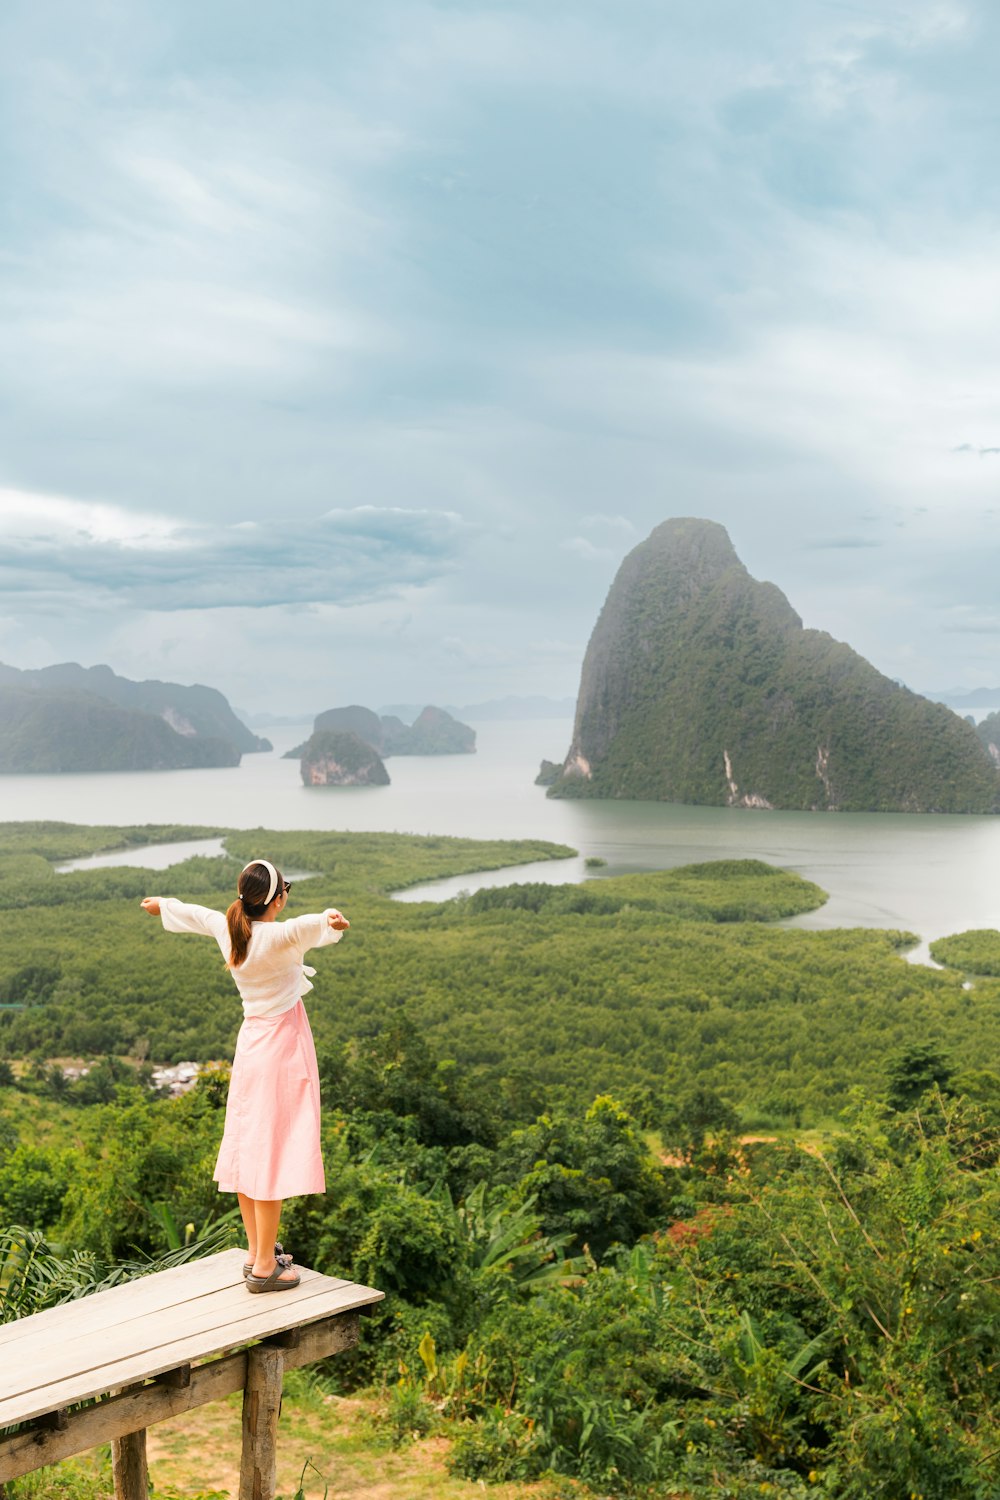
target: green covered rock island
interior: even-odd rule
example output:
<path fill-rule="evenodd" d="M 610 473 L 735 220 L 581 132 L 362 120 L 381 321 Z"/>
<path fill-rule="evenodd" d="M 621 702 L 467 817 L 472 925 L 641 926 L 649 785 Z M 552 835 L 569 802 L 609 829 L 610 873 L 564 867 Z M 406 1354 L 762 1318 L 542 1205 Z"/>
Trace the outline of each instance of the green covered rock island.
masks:
<path fill-rule="evenodd" d="M 624 559 L 594 629 L 583 665 L 572 744 L 548 795 L 607 797 L 791 810 L 992 813 L 1000 808 L 1000 775 L 972 726 L 941 704 L 932 703 L 883 675 L 855 651 L 821 631 L 808 629 L 776 586 L 750 577 L 721 525 L 686 517 L 665 522 Z"/>
<path fill-rule="evenodd" d="M 378 752 L 351 730 L 317 730 L 301 748 L 300 768 L 303 784 L 307 786 L 384 786 L 390 783 L 389 775 Z"/>

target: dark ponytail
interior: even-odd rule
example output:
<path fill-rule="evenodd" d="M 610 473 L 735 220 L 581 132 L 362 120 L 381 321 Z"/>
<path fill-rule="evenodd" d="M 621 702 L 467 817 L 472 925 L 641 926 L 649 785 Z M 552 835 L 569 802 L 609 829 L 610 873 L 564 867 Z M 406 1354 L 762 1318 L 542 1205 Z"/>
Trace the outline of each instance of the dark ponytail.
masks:
<path fill-rule="evenodd" d="M 230 940 L 231 954 L 228 967 L 233 968 L 239 967 L 245 960 L 252 932 L 252 923 L 261 919 L 268 908 L 267 895 L 270 884 L 270 876 L 261 864 L 251 864 L 242 872 L 239 882 L 239 895 L 226 911 L 226 917 Z M 285 887 L 279 870 L 277 874 L 276 895 Z"/>

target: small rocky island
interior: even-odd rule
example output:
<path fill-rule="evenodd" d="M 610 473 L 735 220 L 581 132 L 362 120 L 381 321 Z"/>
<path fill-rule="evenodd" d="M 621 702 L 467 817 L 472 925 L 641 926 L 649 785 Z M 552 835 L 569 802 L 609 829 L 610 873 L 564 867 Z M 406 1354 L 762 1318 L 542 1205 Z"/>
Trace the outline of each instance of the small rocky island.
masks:
<path fill-rule="evenodd" d="M 931 702 L 885 676 L 847 645 L 820 631 L 806 628 L 779 588 L 750 576 L 721 524 L 680 517 L 661 524 L 622 563 L 591 636 L 583 665 L 572 744 L 559 769 L 544 764 L 540 777 L 550 796 L 620 798 L 749 808 L 827 811 L 994 813 L 1000 810 L 995 725 L 973 727 L 942 704 Z"/>
<path fill-rule="evenodd" d="M 426 706 L 411 726 L 391 715 L 380 716 L 362 705 L 350 705 L 321 712 L 315 719 L 313 733 L 309 741 L 286 752 L 284 758 L 300 760 L 302 778 L 305 785 L 388 785 L 390 780 L 382 759 L 402 755 L 475 754 L 476 732 L 441 708 Z M 356 741 L 371 754 L 363 767 L 353 765 L 359 753 L 349 742 Z M 346 757 L 343 761 L 329 750 L 328 740 L 331 735 L 343 740 L 341 749 Z"/>
<path fill-rule="evenodd" d="M 303 784 L 307 786 L 385 786 L 390 784 L 390 777 L 378 752 L 351 730 L 327 730 L 316 730 L 301 750 L 300 768 Z"/>

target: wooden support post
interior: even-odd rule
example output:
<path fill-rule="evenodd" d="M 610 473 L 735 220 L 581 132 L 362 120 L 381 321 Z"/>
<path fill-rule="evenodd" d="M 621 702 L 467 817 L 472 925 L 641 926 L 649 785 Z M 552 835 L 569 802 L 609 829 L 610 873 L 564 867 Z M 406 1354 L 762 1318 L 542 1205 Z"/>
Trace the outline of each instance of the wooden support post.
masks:
<path fill-rule="evenodd" d="M 148 1500 L 148 1485 L 146 1451 L 146 1432 L 144 1428 L 112 1440 L 112 1462 L 115 1496 L 115 1500 Z"/>
<path fill-rule="evenodd" d="M 243 1405 L 243 1438 L 239 1500 L 274 1500 L 276 1485 L 276 1449 L 278 1420 L 280 1412 L 284 1358 L 280 1348 L 258 1345 L 248 1351 L 247 1377 Z"/>

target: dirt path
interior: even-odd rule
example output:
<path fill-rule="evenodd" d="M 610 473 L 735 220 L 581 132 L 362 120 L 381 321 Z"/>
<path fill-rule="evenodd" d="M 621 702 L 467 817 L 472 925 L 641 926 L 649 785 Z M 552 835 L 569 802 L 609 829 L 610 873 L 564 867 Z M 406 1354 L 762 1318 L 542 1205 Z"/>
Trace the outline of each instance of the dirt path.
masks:
<path fill-rule="evenodd" d="M 482 1500 L 483 1488 L 478 1484 L 450 1476 L 443 1460 L 450 1444 L 444 1438 L 423 1438 L 397 1451 L 382 1446 L 372 1423 L 375 1407 L 372 1401 L 308 1394 L 303 1398 L 285 1398 L 278 1447 L 278 1493 L 282 1500 L 291 1500 L 297 1489 L 307 1459 L 316 1467 L 306 1470 L 303 1482 L 306 1500 L 323 1500 L 324 1486 L 329 1485 L 329 1500 Z M 215 1490 L 229 1497 L 238 1493 L 241 1422 L 240 1397 L 199 1409 L 150 1429 L 147 1439 L 150 1476 L 157 1488 L 173 1487 L 181 1498 Z M 547 1500 L 555 1494 L 550 1486 L 519 1483 L 488 1487 L 491 1500 Z"/>

